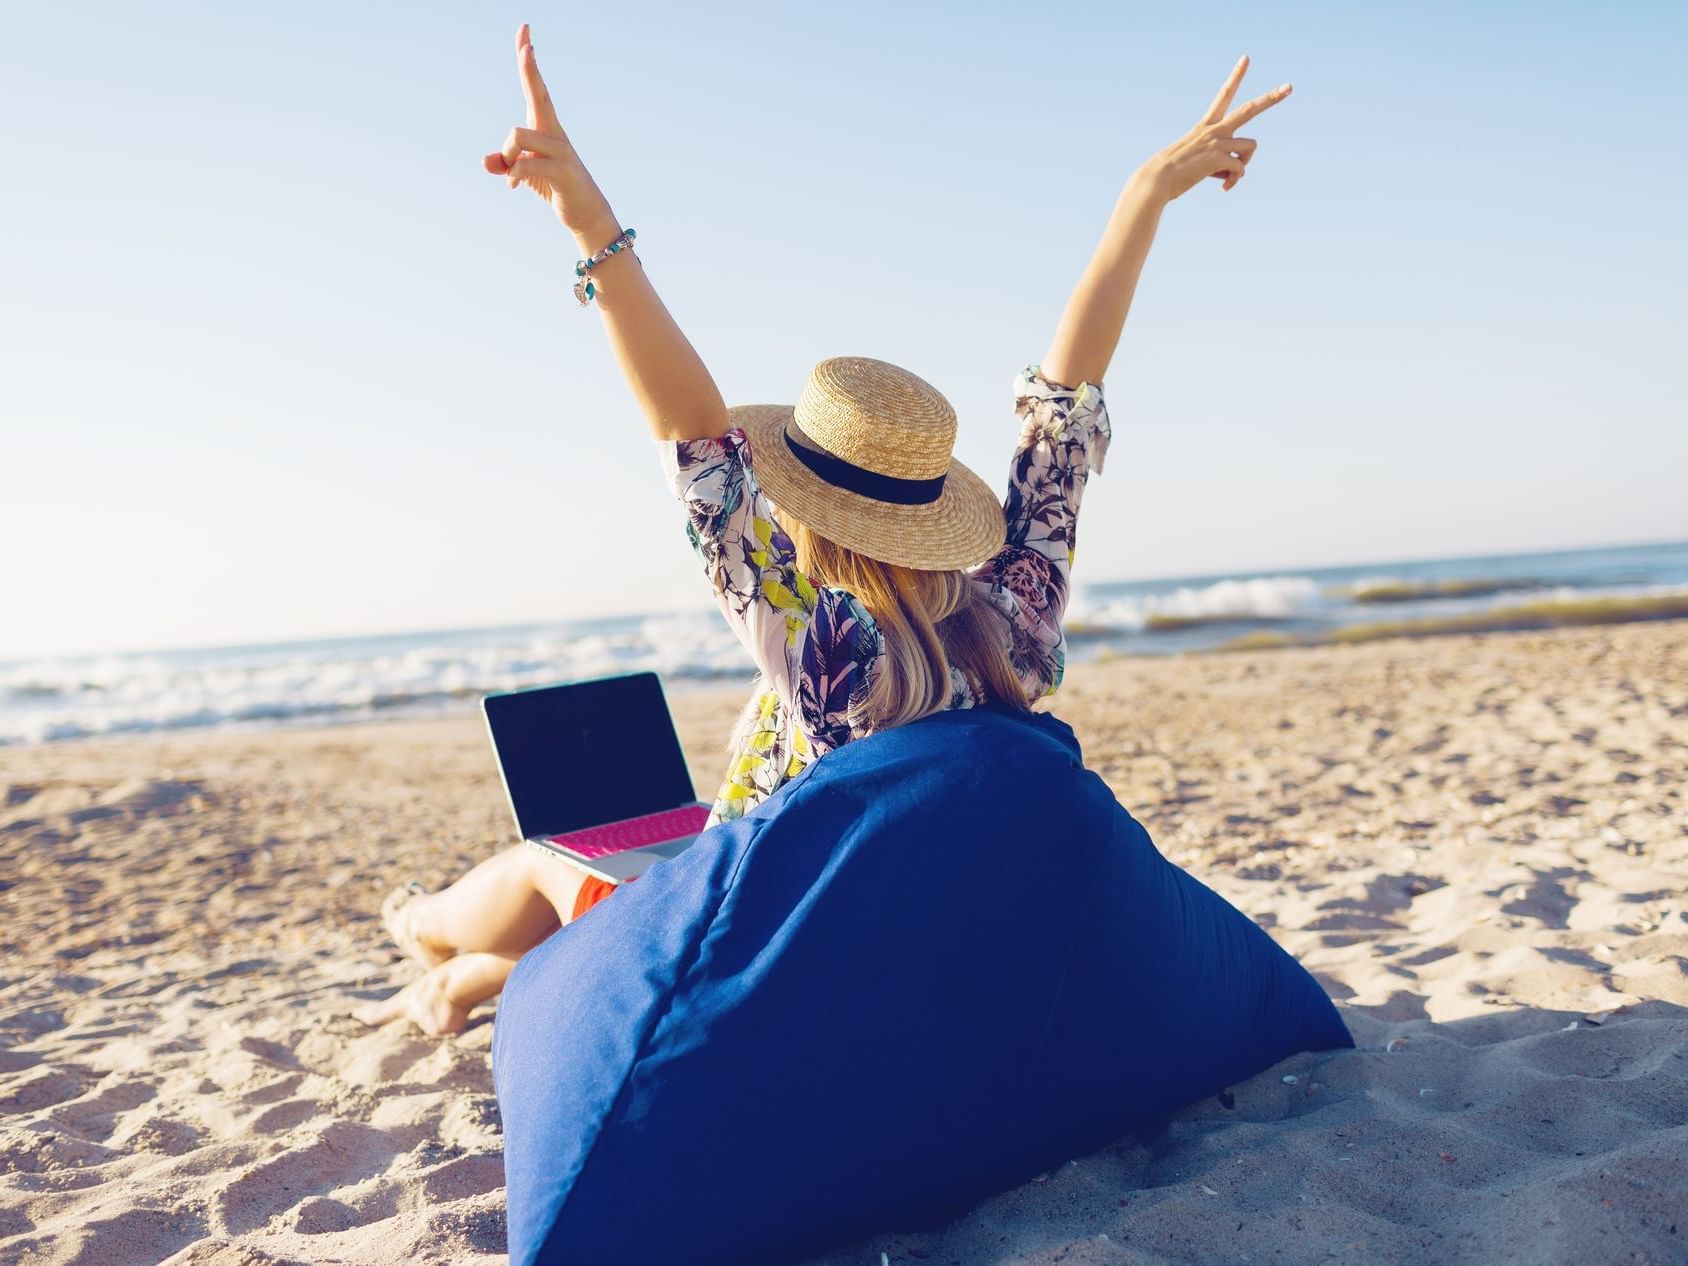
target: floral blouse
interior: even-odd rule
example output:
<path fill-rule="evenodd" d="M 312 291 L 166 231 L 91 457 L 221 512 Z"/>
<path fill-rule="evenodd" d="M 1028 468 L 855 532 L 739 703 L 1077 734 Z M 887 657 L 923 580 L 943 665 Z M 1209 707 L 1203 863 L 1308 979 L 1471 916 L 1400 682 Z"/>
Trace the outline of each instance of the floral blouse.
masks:
<path fill-rule="evenodd" d="M 743 815 L 824 752 L 857 737 L 848 720 L 853 705 L 864 699 L 882 653 L 880 630 L 857 598 L 842 588 L 819 585 L 797 568 L 793 541 L 781 530 L 755 477 L 747 436 L 737 427 L 722 437 L 660 442 L 664 467 L 688 514 L 687 535 L 705 566 L 717 603 L 761 670 L 755 689 L 735 728 L 728 769 L 709 818 L 709 825 Z M 1005 500 L 1006 542 L 1000 552 L 968 573 L 1007 620 L 1013 666 L 1031 699 L 1052 694 L 1063 679 L 1066 647 L 1061 622 L 1068 598 L 1078 513 L 1087 475 L 1102 468 L 1111 429 L 1100 386 L 1083 382 L 1075 388 L 1052 383 L 1033 364 L 1016 375 L 1013 388 L 1020 429 Z M 952 667 L 950 707 L 974 707 L 980 702 L 960 671 Z"/>

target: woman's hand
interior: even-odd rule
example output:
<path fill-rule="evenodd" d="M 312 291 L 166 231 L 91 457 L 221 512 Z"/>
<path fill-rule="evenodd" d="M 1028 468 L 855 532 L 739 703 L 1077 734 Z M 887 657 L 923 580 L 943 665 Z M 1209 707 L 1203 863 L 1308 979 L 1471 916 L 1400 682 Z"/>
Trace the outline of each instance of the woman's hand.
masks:
<path fill-rule="evenodd" d="M 1234 136 L 1236 128 L 1282 100 L 1291 90 L 1287 83 L 1226 115 L 1249 61 L 1245 54 L 1236 65 L 1215 100 L 1193 130 L 1146 161 L 1130 178 L 1116 203 L 1103 238 L 1064 309 L 1049 351 L 1041 363 L 1046 378 L 1073 387 L 1084 381 L 1100 385 L 1113 356 L 1164 206 L 1207 177 L 1221 178 L 1228 190 L 1240 180 L 1257 146 L 1253 139 Z"/>
<path fill-rule="evenodd" d="M 1171 202 L 1207 177 L 1222 179 L 1224 191 L 1232 188 L 1241 180 L 1258 144 L 1253 138 L 1234 136 L 1236 129 L 1287 97 L 1292 87 L 1286 83 L 1226 114 L 1250 62 L 1245 54 L 1238 62 L 1208 110 L 1190 132 L 1153 156 L 1139 170 L 1139 174 L 1163 201 Z"/>
<path fill-rule="evenodd" d="M 594 230 L 614 219 L 607 201 L 588 172 L 563 129 L 538 68 L 527 23 L 518 30 L 516 46 L 518 72 L 527 106 L 527 127 L 513 127 L 500 151 L 487 154 L 482 162 L 489 173 L 506 177 L 510 187 L 525 186 L 547 201 L 566 226 L 577 234 Z"/>
<path fill-rule="evenodd" d="M 723 436 L 731 425 L 719 391 L 696 352 L 672 318 L 635 253 L 625 249 L 595 265 L 591 274 L 596 283 L 595 304 L 602 316 L 611 349 L 657 440 L 672 441 Z M 523 184 L 548 202 L 572 234 L 583 255 L 589 256 L 615 240 L 622 230 L 608 203 L 575 152 L 560 123 L 534 57 L 527 24 L 517 34 L 517 63 L 528 112 L 528 126 L 514 128 L 500 151 L 485 156 L 486 171 L 506 178 L 512 188 Z"/>

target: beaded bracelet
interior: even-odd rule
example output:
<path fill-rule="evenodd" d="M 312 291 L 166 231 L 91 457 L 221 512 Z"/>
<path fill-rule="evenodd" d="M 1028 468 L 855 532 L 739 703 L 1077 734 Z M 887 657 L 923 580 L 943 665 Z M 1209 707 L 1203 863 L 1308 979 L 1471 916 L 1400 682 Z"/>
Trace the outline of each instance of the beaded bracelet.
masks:
<path fill-rule="evenodd" d="M 628 227 L 610 244 L 590 258 L 577 261 L 575 271 L 578 279 L 574 287 L 574 293 L 581 306 L 585 307 L 597 292 L 595 285 L 587 276 L 594 266 L 623 249 L 631 249 L 637 231 Z"/>

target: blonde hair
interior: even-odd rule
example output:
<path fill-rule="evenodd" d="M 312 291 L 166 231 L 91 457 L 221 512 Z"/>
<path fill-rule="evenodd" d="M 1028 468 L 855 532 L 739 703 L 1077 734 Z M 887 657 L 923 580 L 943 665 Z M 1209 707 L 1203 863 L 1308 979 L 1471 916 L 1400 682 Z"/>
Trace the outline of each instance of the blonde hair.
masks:
<path fill-rule="evenodd" d="M 851 709 L 851 728 L 861 735 L 904 724 L 946 708 L 952 694 L 951 665 L 960 670 L 977 698 L 1028 710 L 1030 701 L 1010 659 L 1006 617 L 984 600 L 970 576 L 959 570 L 937 571 L 913 569 L 878 561 L 838 544 L 776 510 L 776 516 L 794 543 L 798 567 L 819 584 L 840 587 L 857 597 L 879 627 L 884 652 L 865 699 Z"/>

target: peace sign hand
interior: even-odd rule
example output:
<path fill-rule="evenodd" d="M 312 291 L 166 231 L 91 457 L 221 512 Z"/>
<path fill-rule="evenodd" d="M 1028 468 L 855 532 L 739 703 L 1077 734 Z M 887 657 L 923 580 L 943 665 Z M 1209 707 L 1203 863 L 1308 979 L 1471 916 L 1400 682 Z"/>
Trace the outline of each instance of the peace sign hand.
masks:
<path fill-rule="evenodd" d="M 1168 203 L 1209 177 L 1222 179 L 1224 191 L 1232 188 L 1241 180 L 1258 144 L 1253 138 L 1234 136 L 1236 129 L 1286 98 L 1293 89 L 1286 83 L 1226 114 L 1250 62 L 1246 55 L 1241 57 L 1206 113 L 1190 132 L 1152 157 L 1143 169 Z"/>
<path fill-rule="evenodd" d="M 505 176 L 511 188 L 526 186 L 549 203 L 567 227 L 582 231 L 604 217 L 609 205 L 584 166 L 561 125 L 549 93 L 538 68 L 528 25 L 524 23 L 517 32 L 516 48 L 518 72 L 527 106 L 527 127 L 513 127 L 500 151 L 487 154 L 482 161 L 488 173 Z"/>

